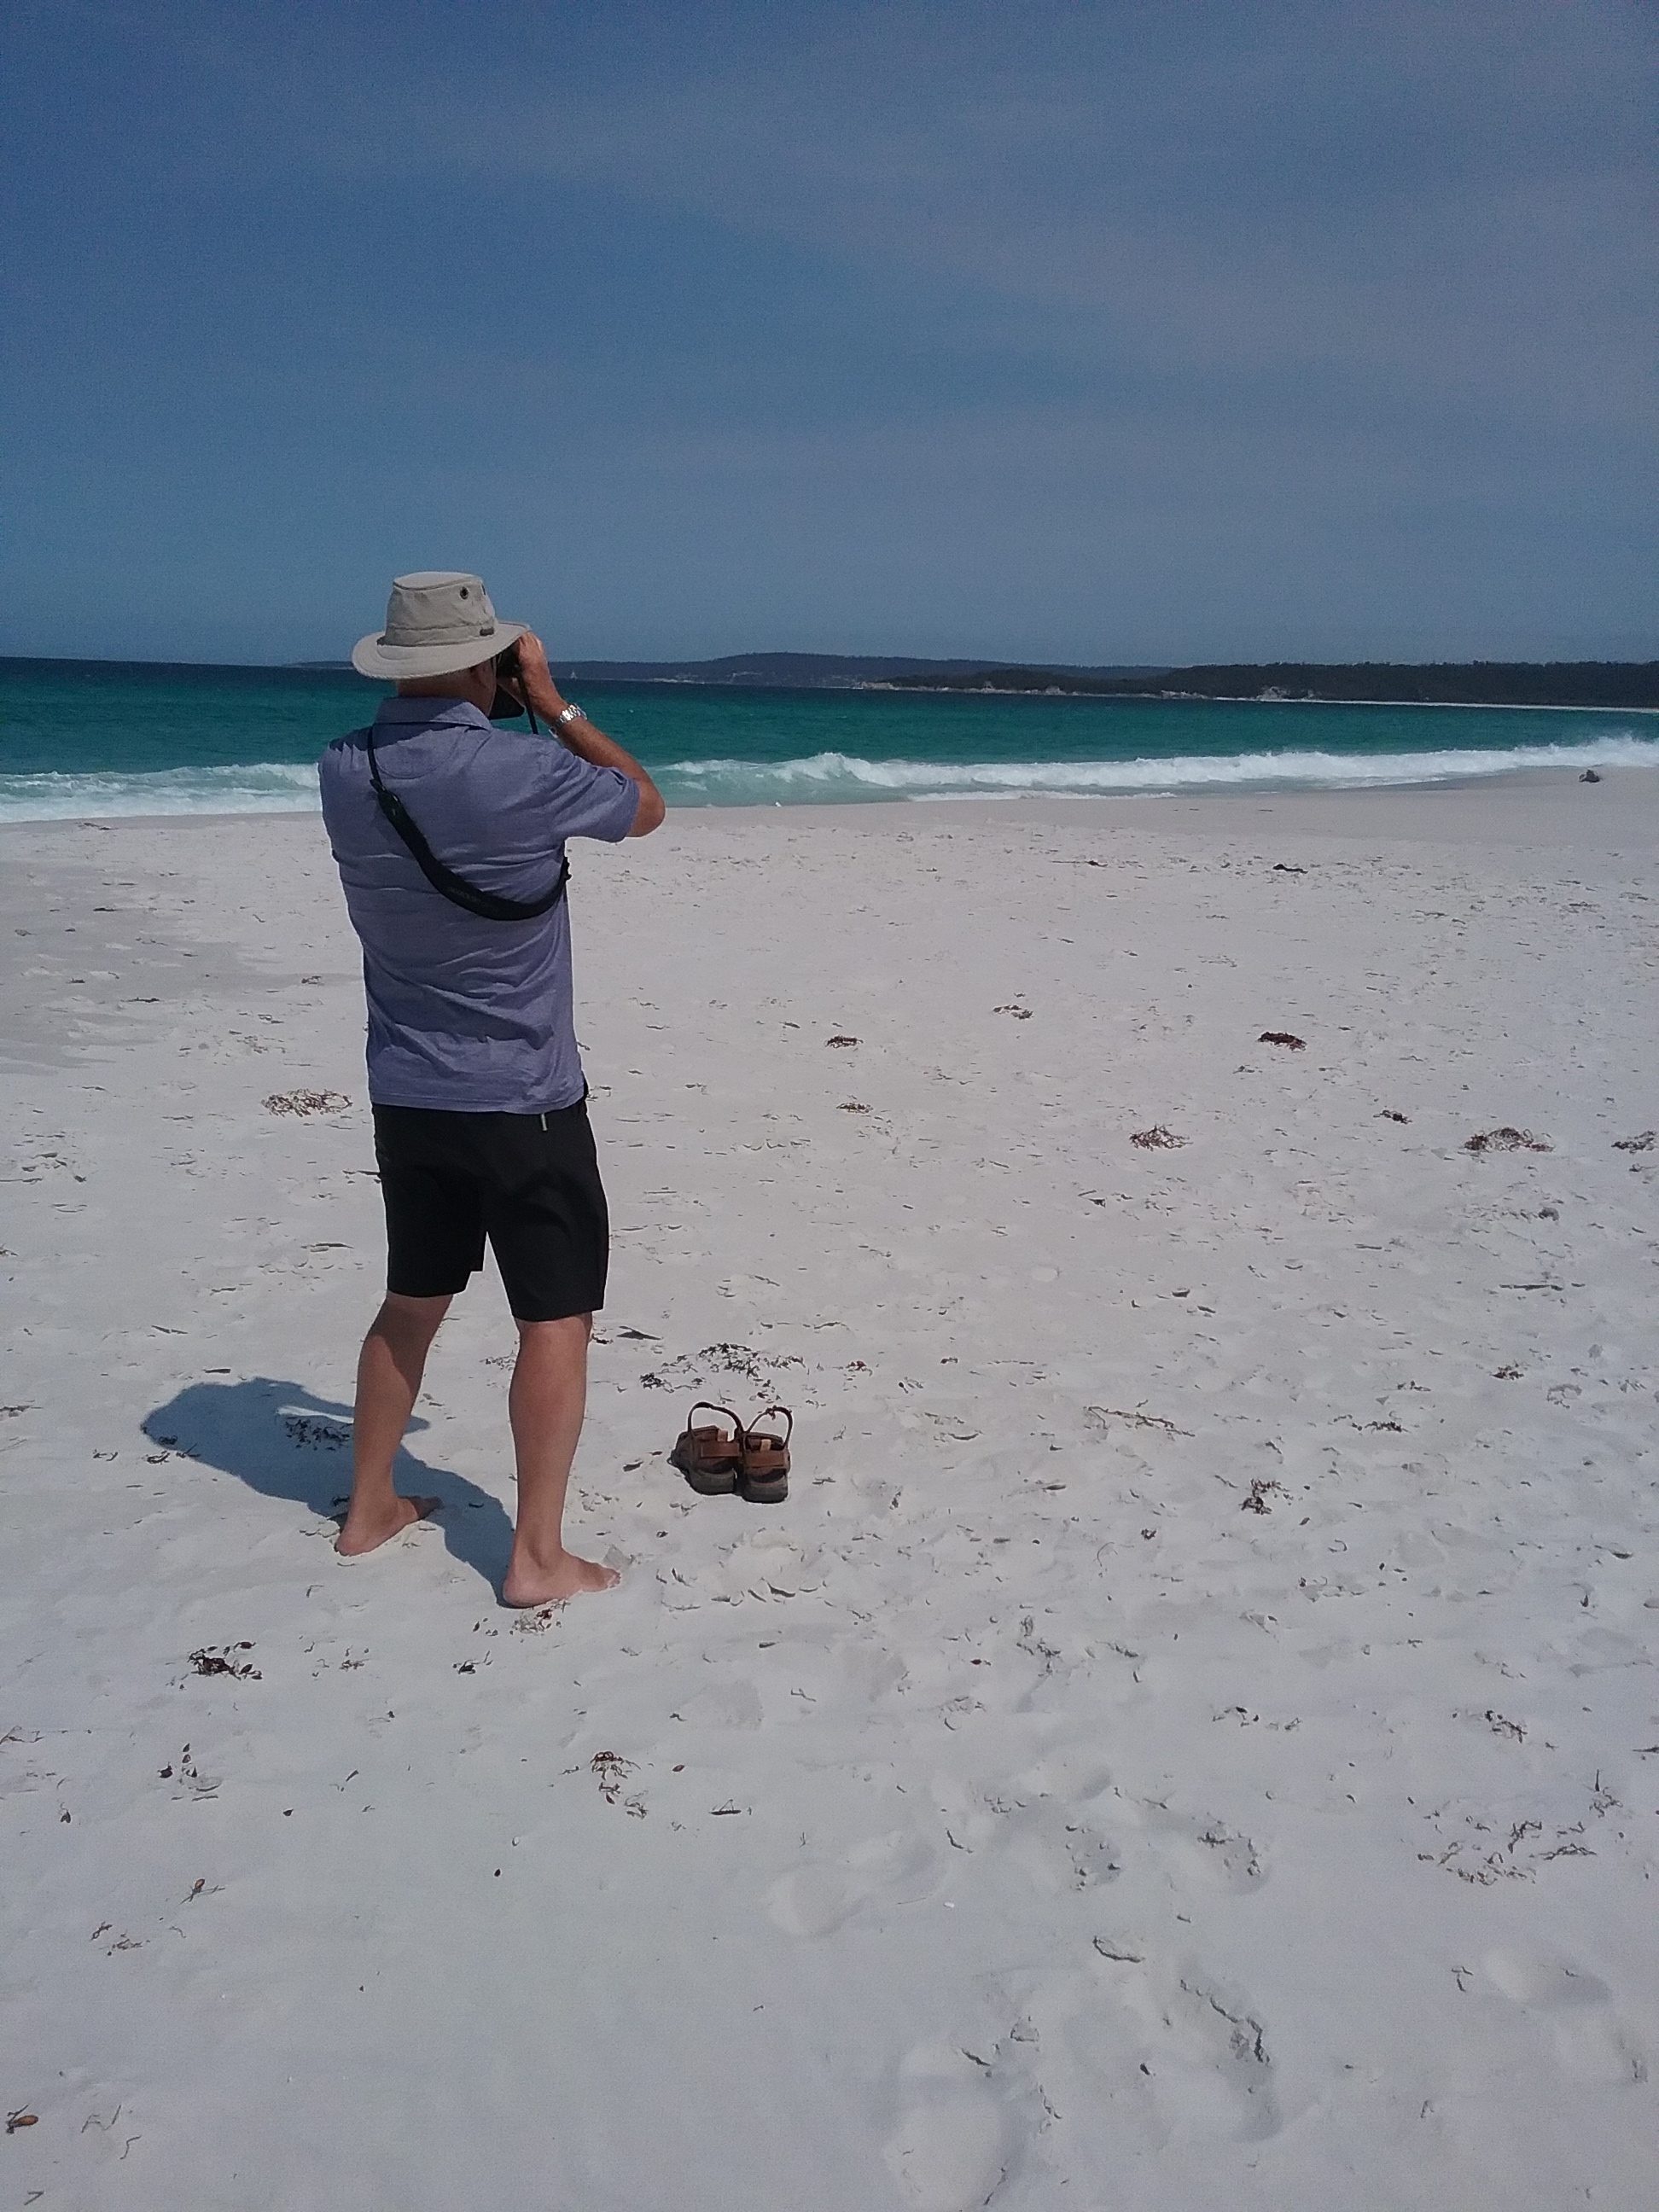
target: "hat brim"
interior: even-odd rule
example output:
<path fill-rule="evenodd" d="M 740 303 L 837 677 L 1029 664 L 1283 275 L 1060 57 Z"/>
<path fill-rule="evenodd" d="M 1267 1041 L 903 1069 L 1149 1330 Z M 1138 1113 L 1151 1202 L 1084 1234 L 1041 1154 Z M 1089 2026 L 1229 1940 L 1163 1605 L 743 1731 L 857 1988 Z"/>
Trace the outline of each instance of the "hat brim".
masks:
<path fill-rule="evenodd" d="M 359 640 L 351 653 L 352 666 L 367 677 L 404 681 L 450 673 L 477 665 L 509 648 L 530 631 L 527 624 L 497 621 L 491 635 L 444 644 L 410 647 L 386 644 L 384 633 L 369 635 Z"/>

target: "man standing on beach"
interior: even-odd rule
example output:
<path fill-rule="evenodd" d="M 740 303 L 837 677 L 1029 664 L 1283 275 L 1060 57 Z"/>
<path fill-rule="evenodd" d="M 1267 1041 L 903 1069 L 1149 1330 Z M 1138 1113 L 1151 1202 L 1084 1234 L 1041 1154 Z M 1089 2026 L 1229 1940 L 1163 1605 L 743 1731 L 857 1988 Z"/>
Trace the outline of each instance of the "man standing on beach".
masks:
<path fill-rule="evenodd" d="M 363 945 L 369 1091 L 388 1235 L 387 1293 L 363 1345 L 357 1371 L 352 1497 L 337 1548 L 349 1555 L 369 1551 L 434 1510 L 440 1501 L 397 1493 L 392 1465 L 420 1389 L 427 1354 L 447 1309 L 493 1247 L 520 1336 L 508 1402 L 518 1476 L 517 1528 L 501 1595 L 507 1605 L 532 1606 L 611 1587 L 615 1573 L 564 1550 L 562 1523 L 568 1478 L 584 1416 L 591 1316 L 603 1301 L 610 1237 L 575 1036 L 563 843 L 573 836 L 615 841 L 650 833 L 664 820 L 664 801 L 646 770 L 557 692 L 541 644 L 525 624 L 498 622 L 480 578 L 442 571 L 396 579 L 383 632 L 360 640 L 352 658 L 360 672 L 397 681 L 372 726 L 335 741 L 319 763 L 323 811 L 352 922 Z M 558 742 L 492 725 L 499 654 L 517 647 L 516 696 L 544 717 Z"/>

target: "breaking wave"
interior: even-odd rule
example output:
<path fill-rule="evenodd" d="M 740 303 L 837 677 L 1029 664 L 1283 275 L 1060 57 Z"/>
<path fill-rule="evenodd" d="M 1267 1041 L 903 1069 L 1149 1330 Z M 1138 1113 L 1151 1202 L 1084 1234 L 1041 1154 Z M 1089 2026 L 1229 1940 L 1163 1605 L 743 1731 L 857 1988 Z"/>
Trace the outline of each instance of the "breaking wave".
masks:
<path fill-rule="evenodd" d="M 1575 743 L 1419 751 L 1336 752 L 1304 749 L 1121 759 L 955 762 L 871 758 L 833 750 L 775 762 L 724 758 L 678 761 L 653 770 L 671 805 L 736 806 L 1053 795 L 1159 793 L 1209 789 L 1345 789 L 1467 781 L 1528 770 L 1659 765 L 1659 740 L 1619 731 Z M 0 823 L 130 817 L 316 811 L 319 803 L 316 769 L 311 763 L 260 763 L 139 772 L 0 774 Z"/>
<path fill-rule="evenodd" d="M 1462 781 L 1533 769 L 1659 765 L 1659 741 L 1619 732 L 1579 743 L 1433 751 L 1352 754 L 1295 750 L 1215 756 L 1145 757 L 1133 759 L 949 763 L 898 759 L 880 761 L 834 751 L 772 763 L 732 759 L 678 762 L 656 773 L 670 799 L 681 804 L 737 805 L 825 803 L 902 799 L 1161 793 L 1218 788 L 1340 789 Z"/>
<path fill-rule="evenodd" d="M 313 763 L 261 763 L 246 765 L 195 767 L 141 773 L 100 772 L 0 775 L 0 823 L 130 817 L 315 811 L 319 806 L 317 772 Z"/>

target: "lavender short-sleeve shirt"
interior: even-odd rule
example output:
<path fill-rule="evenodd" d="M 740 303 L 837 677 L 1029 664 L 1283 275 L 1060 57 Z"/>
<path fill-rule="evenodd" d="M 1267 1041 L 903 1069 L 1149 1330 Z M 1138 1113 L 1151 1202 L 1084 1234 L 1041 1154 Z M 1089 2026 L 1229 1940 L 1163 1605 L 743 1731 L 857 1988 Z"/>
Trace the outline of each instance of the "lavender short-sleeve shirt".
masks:
<path fill-rule="evenodd" d="M 357 730 L 331 744 L 319 764 L 323 812 L 352 922 L 362 944 L 368 1015 L 368 1093 L 374 1103 L 464 1112 L 544 1113 L 576 1103 L 586 1089 L 575 1039 L 568 898 L 531 921 L 487 921 L 451 903 L 433 889 L 379 809 L 368 769 L 367 731 Z M 458 700 L 394 696 L 382 703 L 373 729 L 383 783 L 401 798 L 438 859 L 483 890 L 528 903 L 551 889 L 570 836 L 621 841 L 633 826 L 639 789 L 618 770 L 589 765 L 549 738 L 496 727 L 474 706 Z"/>

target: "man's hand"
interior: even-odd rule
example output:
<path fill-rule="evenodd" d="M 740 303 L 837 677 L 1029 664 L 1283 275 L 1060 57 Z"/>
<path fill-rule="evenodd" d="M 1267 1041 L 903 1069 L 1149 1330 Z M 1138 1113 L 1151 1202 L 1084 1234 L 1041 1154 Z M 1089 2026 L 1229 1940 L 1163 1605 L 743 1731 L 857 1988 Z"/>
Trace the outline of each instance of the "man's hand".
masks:
<path fill-rule="evenodd" d="M 655 830 L 665 818 L 665 805 L 651 776 L 634 758 L 596 726 L 580 711 L 572 720 L 555 727 L 554 733 L 571 753 L 593 765 L 617 769 L 638 786 L 641 797 L 630 836 L 641 836 Z M 521 679 L 519 685 L 507 687 L 553 725 L 567 705 L 552 678 L 544 646 L 533 633 L 526 632 L 518 645 Z"/>
<path fill-rule="evenodd" d="M 544 647 L 533 632 L 526 632 L 517 646 L 521 677 L 520 685 L 509 688 L 550 722 L 563 710 L 566 704 L 551 677 Z"/>

